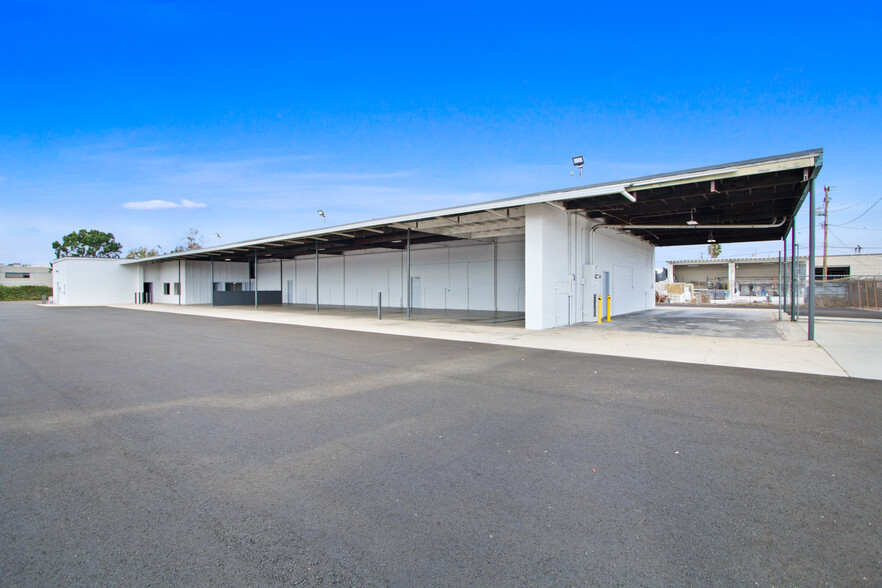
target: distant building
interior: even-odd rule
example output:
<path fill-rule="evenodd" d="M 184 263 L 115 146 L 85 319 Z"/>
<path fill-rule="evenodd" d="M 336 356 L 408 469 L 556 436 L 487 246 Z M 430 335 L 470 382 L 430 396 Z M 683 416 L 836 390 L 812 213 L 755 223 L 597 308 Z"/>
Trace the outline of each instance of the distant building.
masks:
<path fill-rule="evenodd" d="M 33 265 L 12 264 L 8 265 L 0 265 L 0 285 L 7 286 L 22 286 L 29 285 L 52 286 L 52 269 L 50 265 Z"/>
<path fill-rule="evenodd" d="M 785 275 L 785 290 L 790 276 L 791 267 L 789 261 L 779 269 L 779 258 L 759 258 L 711 259 L 668 261 L 667 283 L 691 284 L 695 292 L 699 293 L 710 303 L 776 302 L 779 295 L 779 278 Z M 855 255 L 835 255 L 827 257 L 827 275 L 829 279 L 849 277 L 882 276 L 882 254 L 859 254 Z M 797 280 L 800 296 L 804 296 L 807 279 L 808 258 L 800 255 L 797 259 Z M 815 278 L 823 279 L 823 259 L 816 256 Z"/>

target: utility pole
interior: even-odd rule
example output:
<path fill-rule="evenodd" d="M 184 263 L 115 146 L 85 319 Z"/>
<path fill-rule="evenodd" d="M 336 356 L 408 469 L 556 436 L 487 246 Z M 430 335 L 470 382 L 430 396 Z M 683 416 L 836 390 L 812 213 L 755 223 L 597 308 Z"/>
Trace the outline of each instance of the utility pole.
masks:
<path fill-rule="evenodd" d="M 832 188 L 829 186 L 825 186 L 824 189 L 825 196 L 824 197 L 824 210 L 823 214 L 824 218 L 823 225 L 824 230 L 823 257 L 823 280 L 826 285 L 827 279 L 827 255 L 828 233 L 828 226 L 829 222 L 828 215 L 828 210 L 830 199 L 829 193 Z"/>

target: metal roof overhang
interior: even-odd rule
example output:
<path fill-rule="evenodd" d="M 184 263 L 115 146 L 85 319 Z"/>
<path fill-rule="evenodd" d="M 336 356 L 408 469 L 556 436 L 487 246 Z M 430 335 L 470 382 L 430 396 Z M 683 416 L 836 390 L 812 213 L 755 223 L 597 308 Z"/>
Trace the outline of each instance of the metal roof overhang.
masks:
<path fill-rule="evenodd" d="M 563 204 L 569 210 L 578 210 L 590 218 L 629 232 L 657 246 L 706 244 L 711 230 L 715 241 L 722 243 L 780 240 L 788 233 L 807 193 L 811 180 L 815 179 L 822 165 L 823 150 L 818 150 L 732 164 L 723 169 L 707 168 L 669 180 L 649 178 L 630 182 L 620 194 L 569 200 Z M 689 220 L 698 223 L 690 226 Z M 633 197 L 633 201 L 623 194 Z"/>
<path fill-rule="evenodd" d="M 246 261 L 254 258 L 285 259 L 309 254 L 340 255 L 349 251 L 376 249 L 405 249 L 409 231 L 411 245 L 460 240 L 491 240 L 501 236 L 525 234 L 525 209 L 527 205 L 545 203 L 576 211 L 611 227 L 626 230 L 658 246 L 702 244 L 707 242 L 707 226 L 713 225 L 713 236 L 720 243 L 781 239 L 787 232 L 806 195 L 810 181 L 815 178 L 822 164 L 822 149 L 808 151 L 615 182 L 540 193 L 465 206 L 374 220 L 128 261 L 138 263 L 180 259 Z M 652 228 L 628 229 L 629 224 Z M 773 228 L 745 228 L 757 226 L 778 225 Z M 692 217 L 698 225 L 686 225 Z"/>

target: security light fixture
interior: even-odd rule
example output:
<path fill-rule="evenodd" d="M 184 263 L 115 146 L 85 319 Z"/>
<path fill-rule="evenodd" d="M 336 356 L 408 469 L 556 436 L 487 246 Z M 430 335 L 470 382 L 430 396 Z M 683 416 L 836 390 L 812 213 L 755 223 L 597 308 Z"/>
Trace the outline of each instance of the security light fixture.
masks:
<path fill-rule="evenodd" d="M 710 231 L 707 240 L 708 243 L 716 243 L 716 241 L 713 236 L 712 231 Z"/>
<path fill-rule="evenodd" d="M 580 179 L 582 176 L 582 169 L 584 164 L 584 160 L 583 156 L 576 156 L 572 158 L 573 165 L 579 169 L 580 175 Z"/>
<path fill-rule="evenodd" d="M 322 209 L 318 209 L 320 210 L 317 210 L 318 215 L 321 217 L 323 222 L 325 221 L 326 217 L 324 212 Z"/>
<path fill-rule="evenodd" d="M 693 213 L 694 213 L 696 209 L 692 208 L 690 212 L 690 220 L 686 222 L 687 225 L 694 226 L 698 224 L 698 222 L 694 220 Z"/>

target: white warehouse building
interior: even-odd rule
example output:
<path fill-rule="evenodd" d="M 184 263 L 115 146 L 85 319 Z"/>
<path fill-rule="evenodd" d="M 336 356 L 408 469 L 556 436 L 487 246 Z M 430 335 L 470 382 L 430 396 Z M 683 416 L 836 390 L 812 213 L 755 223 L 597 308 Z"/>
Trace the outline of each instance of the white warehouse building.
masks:
<path fill-rule="evenodd" d="M 655 252 L 657 246 L 707 243 L 709 230 L 720 243 L 784 238 L 821 167 L 821 149 L 602 184 L 540 193 L 490 202 L 312 230 L 136 260 L 65 258 L 54 261 L 55 303 L 77 305 L 147 302 L 163 304 L 264 305 L 307 304 L 375 308 L 381 298 L 386 308 L 523 312 L 527 329 L 542 329 L 597 320 L 597 313 L 619 315 L 654 308 Z"/>

